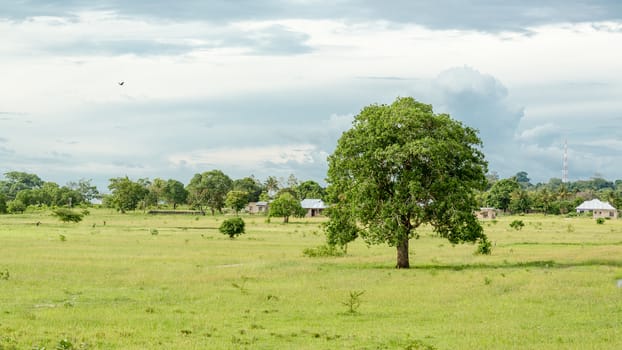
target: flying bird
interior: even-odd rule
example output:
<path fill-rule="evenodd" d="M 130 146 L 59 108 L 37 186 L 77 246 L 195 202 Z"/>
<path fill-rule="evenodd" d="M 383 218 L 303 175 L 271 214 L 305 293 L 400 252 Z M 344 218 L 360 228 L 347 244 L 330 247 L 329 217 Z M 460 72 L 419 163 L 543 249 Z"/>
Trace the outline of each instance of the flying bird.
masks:
<path fill-rule="evenodd" d="M 124 85 L 124 83 L 126 82 L 122 81 L 118 83 L 120 86 Z"/>

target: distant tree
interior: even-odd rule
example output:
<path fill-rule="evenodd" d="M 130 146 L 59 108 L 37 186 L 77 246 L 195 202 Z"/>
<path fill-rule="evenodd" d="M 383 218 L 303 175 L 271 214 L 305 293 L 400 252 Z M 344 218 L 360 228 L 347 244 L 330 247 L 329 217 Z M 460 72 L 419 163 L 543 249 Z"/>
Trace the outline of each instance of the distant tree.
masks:
<path fill-rule="evenodd" d="M 539 209 L 545 214 L 552 214 L 554 208 L 553 204 L 555 200 L 554 196 L 548 188 L 544 187 L 539 191 L 535 193 L 534 198 L 534 206 Z"/>
<path fill-rule="evenodd" d="M 24 203 L 17 199 L 16 199 L 7 203 L 7 208 L 9 213 L 15 214 L 18 213 L 22 213 L 26 210 L 26 206 Z"/>
<path fill-rule="evenodd" d="M 122 213 L 124 213 L 129 210 L 135 210 L 144 199 L 148 192 L 147 188 L 141 183 L 132 181 L 127 177 L 112 178 L 108 187 L 111 190 L 111 194 L 108 200 L 110 205 Z"/>
<path fill-rule="evenodd" d="M 93 181 L 90 179 L 81 179 L 76 182 L 68 182 L 67 187 L 80 193 L 86 202 L 90 202 L 94 199 L 100 198 L 100 194 L 96 186 L 91 183 Z"/>
<path fill-rule="evenodd" d="M 252 177 L 246 177 L 241 179 L 237 179 L 233 181 L 233 190 L 238 191 L 243 191 L 248 193 L 248 202 L 255 202 L 259 201 L 259 197 L 263 190 L 263 186 L 258 180 L 251 176 Z"/>
<path fill-rule="evenodd" d="M 320 186 L 316 181 L 308 180 L 301 183 L 297 186 L 296 191 L 298 194 L 298 198 L 302 200 L 305 199 L 323 199 L 325 195 L 325 189 Z"/>
<path fill-rule="evenodd" d="M 272 196 L 277 193 L 277 192 L 280 188 L 279 182 L 277 178 L 273 176 L 269 176 L 266 180 L 264 184 L 264 186 L 269 196 Z"/>
<path fill-rule="evenodd" d="M 290 216 L 299 217 L 304 217 L 306 213 L 306 209 L 303 209 L 299 201 L 289 193 L 284 193 L 278 197 L 270 203 L 269 210 L 269 217 L 283 217 L 283 222 L 288 224 Z"/>
<path fill-rule="evenodd" d="M 231 191 L 227 193 L 225 202 L 226 206 L 232 208 L 235 212 L 236 216 L 239 211 L 245 207 L 248 203 L 248 193 L 244 191 Z"/>
<path fill-rule="evenodd" d="M 339 220 L 349 227 L 355 222 L 359 225 L 361 237 L 371 244 L 386 243 L 397 248 L 397 268 L 409 268 L 409 240 L 418 237 L 416 229 L 427 222 L 439 236 L 446 238 L 452 243 L 469 242 L 488 242 L 481 226 L 472 212 L 476 209 L 475 190 L 484 190 L 486 183 L 486 163 L 476 131 L 451 118 L 446 114 L 434 114 L 431 106 L 418 102 L 411 98 L 399 98 L 390 105 L 371 105 L 366 107 L 355 117 L 352 128 L 341 135 L 334 153 L 329 156 L 328 185 L 328 200 L 340 210 L 328 211 L 330 220 Z"/>
<path fill-rule="evenodd" d="M 188 190 L 192 203 L 196 206 L 206 206 L 210 208 L 213 216 L 215 213 L 215 209 L 222 213 L 222 209 L 225 205 L 225 200 L 226 194 L 232 189 L 232 180 L 220 170 L 213 170 L 200 174 L 196 174 L 191 180 L 188 186 Z"/>
<path fill-rule="evenodd" d="M 522 213 L 526 213 L 530 211 L 531 207 L 532 201 L 527 191 L 522 189 L 517 189 L 511 193 L 510 208 L 511 212 L 515 213 L 517 212 Z"/>
<path fill-rule="evenodd" d="M 58 188 L 56 192 L 55 203 L 52 205 L 59 206 L 66 206 L 71 207 L 85 203 L 86 201 L 81 192 L 73 190 L 66 186 Z"/>
<path fill-rule="evenodd" d="M 149 192 L 147 201 L 148 205 L 155 206 L 159 205 L 163 201 L 165 201 L 166 195 L 166 191 L 167 181 L 163 179 L 159 178 L 155 178 L 147 187 Z"/>
<path fill-rule="evenodd" d="M 36 205 L 38 201 L 36 195 L 37 193 L 30 189 L 25 189 L 17 192 L 16 197 L 15 195 L 14 201 L 16 201 L 22 204 L 26 207 L 32 205 Z"/>
<path fill-rule="evenodd" d="M 0 192 L 4 193 L 9 199 L 14 199 L 19 191 L 29 189 L 33 189 L 40 188 L 44 182 L 36 175 L 23 172 L 12 171 L 4 174 L 6 181 L 2 181 L 0 184 Z"/>
<path fill-rule="evenodd" d="M 0 193 L 0 214 L 6 214 L 8 209 L 7 208 L 6 197 L 4 194 Z"/>
<path fill-rule="evenodd" d="M 169 179 L 166 183 L 163 194 L 166 201 L 169 205 L 172 204 L 174 209 L 176 209 L 177 205 L 186 202 L 188 196 L 188 192 L 180 181 L 172 179 Z"/>
<path fill-rule="evenodd" d="M 262 191 L 262 192 L 259 197 L 259 201 L 269 202 L 271 198 L 270 197 L 267 192 L 268 191 Z"/>
<path fill-rule="evenodd" d="M 515 176 L 516 182 L 523 188 L 527 188 L 531 186 L 533 186 L 532 185 L 528 176 L 528 173 L 524 171 L 519 171 Z"/>
<path fill-rule="evenodd" d="M 499 182 L 499 176 L 497 172 L 495 171 L 491 171 L 490 173 L 486 174 L 486 178 L 487 182 L 486 190 L 489 190 L 498 180 Z"/>
<path fill-rule="evenodd" d="M 298 197 L 298 192 L 294 189 L 287 187 L 279 189 L 275 196 L 275 197 L 279 198 L 282 194 L 286 193 L 290 194 L 290 195 L 298 200 L 300 200 L 302 199 Z"/>
<path fill-rule="evenodd" d="M 292 189 L 295 190 L 299 183 L 299 182 L 295 175 L 294 174 L 290 174 L 287 180 L 287 187 Z"/>
<path fill-rule="evenodd" d="M 489 191 L 487 197 L 487 201 L 488 205 L 505 211 L 510 208 L 511 198 L 511 194 L 515 191 L 521 188 L 514 178 L 504 179 L 500 180 L 493 185 Z"/>

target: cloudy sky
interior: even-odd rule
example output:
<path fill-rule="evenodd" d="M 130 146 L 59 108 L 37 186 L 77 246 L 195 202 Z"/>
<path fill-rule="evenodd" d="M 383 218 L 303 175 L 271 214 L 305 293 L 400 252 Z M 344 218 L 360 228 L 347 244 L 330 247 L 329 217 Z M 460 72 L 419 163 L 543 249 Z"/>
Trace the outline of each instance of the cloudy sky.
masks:
<path fill-rule="evenodd" d="M 27 171 L 61 184 L 82 178 L 91 179 L 103 191 L 112 176 L 175 178 L 185 183 L 196 173 L 219 168 L 235 179 L 253 174 L 261 180 L 270 175 L 324 181 L 327 169 L 326 158 L 360 109 L 372 103 L 391 103 L 397 96 L 411 96 L 480 130 L 490 170 L 505 178 L 525 170 L 535 182 L 561 177 L 564 140 L 568 141 L 569 179 L 586 179 L 598 174 L 612 180 L 622 178 L 622 2 L 616 0 L 482 1 L 267 0 L 263 1 L 194 0 L 178 1 L 150 0 L 22 0 L 4 2 L 0 11 L 0 172 Z"/>

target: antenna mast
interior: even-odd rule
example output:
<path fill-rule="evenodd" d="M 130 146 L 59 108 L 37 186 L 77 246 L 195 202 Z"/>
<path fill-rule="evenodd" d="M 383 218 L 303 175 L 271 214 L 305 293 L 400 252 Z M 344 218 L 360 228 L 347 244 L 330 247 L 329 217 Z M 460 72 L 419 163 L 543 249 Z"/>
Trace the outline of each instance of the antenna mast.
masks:
<path fill-rule="evenodd" d="M 567 140 L 565 140 L 564 147 L 563 162 L 562 179 L 562 183 L 567 183 L 568 181 L 568 155 L 567 150 L 568 152 L 567 145 Z"/>

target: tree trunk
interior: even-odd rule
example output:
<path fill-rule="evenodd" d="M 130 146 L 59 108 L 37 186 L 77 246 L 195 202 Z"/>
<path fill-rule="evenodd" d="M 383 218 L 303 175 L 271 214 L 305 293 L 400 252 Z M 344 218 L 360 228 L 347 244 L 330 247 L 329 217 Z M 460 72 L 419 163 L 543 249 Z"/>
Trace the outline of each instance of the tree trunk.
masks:
<path fill-rule="evenodd" d="M 288 223 L 289 216 L 288 218 L 288 216 L 284 216 L 284 221 L 282 222 L 287 223 Z"/>
<path fill-rule="evenodd" d="M 410 267 L 409 262 L 409 241 L 408 237 L 406 237 L 397 246 L 397 263 L 396 268 L 408 268 Z"/>

